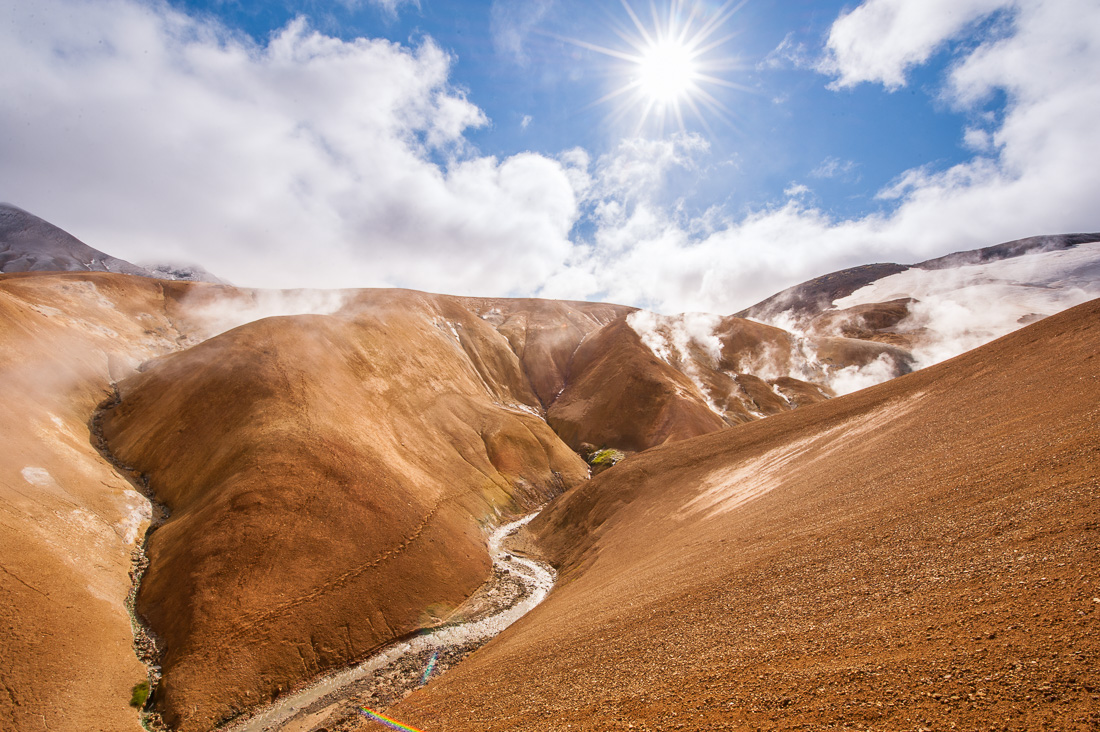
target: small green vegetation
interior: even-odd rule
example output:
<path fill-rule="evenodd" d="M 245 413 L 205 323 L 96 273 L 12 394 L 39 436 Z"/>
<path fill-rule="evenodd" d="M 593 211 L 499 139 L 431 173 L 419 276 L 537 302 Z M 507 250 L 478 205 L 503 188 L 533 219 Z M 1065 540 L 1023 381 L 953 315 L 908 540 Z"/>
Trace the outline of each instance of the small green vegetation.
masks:
<path fill-rule="evenodd" d="M 139 709 L 143 707 L 149 695 L 149 684 L 147 680 L 143 680 L 134 685 L 132 689 L 132 695 L 130 701 L 131 706 Z"/>
<path fill-rule="evenodd" d="M 589 464 L 595 467 L 611 467 L 620 461 L 625 458 L 625 454 L 618 450 L 609 448 L 598 450 L 590 455 L 588 460 Z"/>

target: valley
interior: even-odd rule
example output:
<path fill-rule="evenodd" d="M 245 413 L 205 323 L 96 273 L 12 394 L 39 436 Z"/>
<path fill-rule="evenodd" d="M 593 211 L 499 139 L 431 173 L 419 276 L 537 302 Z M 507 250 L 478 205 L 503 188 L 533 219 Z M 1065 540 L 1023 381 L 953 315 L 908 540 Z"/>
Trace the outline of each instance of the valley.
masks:
<path fill-rule="evenodd" d="M 124 271 L 15 271 L 0 275 L 0 382 L 5 450 L 0 456 L 1 658 L 0 728 L 19 730 L 301 730 L 372 729 L 357 707 L 377 709 L 424 730 L 796 729 L 1095 728 L 1100 681 L 1099 485 L 1100 446 L 1100 235 L 1080 235 L 1006 244 L 916 265 L 875 265 L 825 276 L 740 313 L 663 315 L 614 304 L 552 300 L 460 297 L 394 289 L 266 291 Z M 129 705 L 132 688 L 150 676 L 135 647 L 158 669 L 142 712 Z M 87 252 L 55 232 L 45 268 Z M 22 266 L 47 260 L 8 249 L 6 260 Z"/>

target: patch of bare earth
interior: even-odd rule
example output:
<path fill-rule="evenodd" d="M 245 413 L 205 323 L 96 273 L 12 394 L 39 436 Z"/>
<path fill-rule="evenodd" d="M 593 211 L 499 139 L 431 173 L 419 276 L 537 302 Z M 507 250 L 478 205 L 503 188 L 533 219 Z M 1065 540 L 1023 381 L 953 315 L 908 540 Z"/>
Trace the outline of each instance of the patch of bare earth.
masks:
<path fill-rule="evenodd" d="M 532 525 L 560 570 L 559 586 L 546 602 L 451 673 L 395 706 L 389 714 L 428 732 L 552 730 L 856 730 L 1100 730 L 1100 313 L 1098 300 L 1036 324 L 955 359 L 868 390 L 773 418 L 641 453 L 563 496 Z"/>

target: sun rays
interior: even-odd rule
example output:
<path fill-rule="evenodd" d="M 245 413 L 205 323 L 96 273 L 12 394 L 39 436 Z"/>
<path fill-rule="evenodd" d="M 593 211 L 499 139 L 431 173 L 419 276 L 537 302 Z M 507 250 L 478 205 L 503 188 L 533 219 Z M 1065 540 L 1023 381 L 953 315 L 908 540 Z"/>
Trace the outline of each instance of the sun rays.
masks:
<path fill-rule="evenodd" d="M 655 0 L 649 0 L 649 21 L 643 19 L 629 0 L 620 0 L 631 23 L 613 24 L 612 29 L 624 45 L 620 49 L 575 39 L 562 40 L 616 60 L 614 88 L 592 104 L 612 104 L 611 122 L 635 119 L 634 135 L 652 126 L 661 134 L 671 127 L 686 131 L 685 118 L 693 118 L 712 135 L 708 116 L 732 125 L 733 111 L 707 87 L 718 87 L 743 91 L 749 90 L 722 77 L 722 73 L 738 68 L 737 61 L 722 48 L 737 35 L 727 30 L 727 23 L 745 1 L 729 0 L 715 9 L 698 0 L 668 0 L 659 7 Z"/>

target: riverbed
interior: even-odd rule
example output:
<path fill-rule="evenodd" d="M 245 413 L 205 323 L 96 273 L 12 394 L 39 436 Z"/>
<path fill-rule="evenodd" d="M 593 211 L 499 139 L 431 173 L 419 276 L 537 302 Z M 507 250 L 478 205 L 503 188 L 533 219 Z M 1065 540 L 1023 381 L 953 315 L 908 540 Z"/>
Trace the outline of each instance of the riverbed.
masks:
<path fill-rule="evenodd" d="M 488 547 L 493 564 L 490 579 L 453 614 L 459 620 L 426 630 L 411 638 L 390 645 L 356 666 L 331 673 L 259 710 L 247 719 L 219 728 L 219 732 L 310 732 L 341 727 L 359 714 L 360 706 L 383 710 L 432 680 L 509 626 L 545 599 L 555 581 L 555 572 L 549 565 L 507 550 L 505 541 L 536 516 L 538 511 L 499 527 L 488 537 Z"/>

